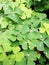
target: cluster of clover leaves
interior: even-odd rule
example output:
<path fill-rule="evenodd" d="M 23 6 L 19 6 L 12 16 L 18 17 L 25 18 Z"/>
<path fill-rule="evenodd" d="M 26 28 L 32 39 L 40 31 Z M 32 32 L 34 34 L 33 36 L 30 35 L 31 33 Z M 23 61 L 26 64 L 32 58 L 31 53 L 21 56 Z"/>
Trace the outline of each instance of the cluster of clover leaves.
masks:
<path fill-rule="evenodd" d="M 0 65 L 36 65 L 36 61 L 38 58 L 39 62 L 39 65 L 45 65 L 45 62 L 47 62 L 46 65 L 49 65 L 49 62 L 46 60 L 49 60 L 49 19 L 47 19 L 47 15 L 44 13 L 35 12 L 35 11 L 30 8 L 26 7 L 30 5 L 29 4 L 28 1 L 30 0 L 15 0 L 15 2 L 14 2 L 11 0 L 0 0 Z M 43 54 L 45 56 L 42 56 L 42 52 Z"/>

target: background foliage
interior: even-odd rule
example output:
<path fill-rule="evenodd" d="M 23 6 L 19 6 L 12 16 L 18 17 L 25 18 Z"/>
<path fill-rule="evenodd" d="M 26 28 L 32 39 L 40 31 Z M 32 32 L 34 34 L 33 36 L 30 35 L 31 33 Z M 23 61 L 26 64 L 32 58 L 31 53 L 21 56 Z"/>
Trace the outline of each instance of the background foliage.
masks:
<path fill-rule="evenodd" d="M 49 20 L 47 15 L 48 11 L 46 14 L 46 12 L 49 8 L 49 0 L 0 0 L 0 65 L 49 65 Z"/>

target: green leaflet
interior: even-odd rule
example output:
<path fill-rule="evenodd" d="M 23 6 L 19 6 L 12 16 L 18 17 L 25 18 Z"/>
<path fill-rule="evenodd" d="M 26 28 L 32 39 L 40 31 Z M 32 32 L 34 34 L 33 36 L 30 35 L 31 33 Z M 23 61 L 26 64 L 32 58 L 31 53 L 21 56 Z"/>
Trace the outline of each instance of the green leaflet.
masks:
<path fill-rule="evenodd" d="M 17 7 L 14 9 L 14 13 L 19 14 L 17 15 L 22 15 L 23 11 L 19 8 Z"/>
<path fill-rule="evenodd" d="M 33 22 L 32 27 L 38 27 L 38 26 L 40 22 L 40 20 L 35 17 L 32 16 L 31 19 L 32 24 Z M 34 13 L 34 12 L 33 11 L 33 13 Z"/>
<path fill-rule="evenodd" d="M 7 28 L 8 24 L 8 22 L 7 18 L 3 17 L 2 18 L 0 23 L 1 27 L 2 28 Z"/>
<path fill-rule="evenodd" d="M 8 39 L 10 39 L 12 41 L 16 41 L 16 36 L 12 35 L 10 35 Z"/>
<path fill-rule="evenodd" d="M 7 57 L 5 53 L 1 53 L 3 54 L 0 54 L 0 61 L 4 61 Z"/>
<path fill-rule="evenodd" d="M 29 26 L 26 24 L 24 24 L 22 30 L 24 30 L 20 32 L 23 34 L 25 34 L 29 32 Z"/>
<path fill-rule="evenodd" d="M 20 19 L 19 19 L 18 15 L 14 14 L 11 15 L 10 13 L 7 17 L 12 20 L 16 23 L 19 23 Z"/>
<path fill-rule="evenodd" d="M 9 43 L 5 43 L 4 42 L 3 47 L 4 52 L 8 52 L 11 51 L 11 45 L 10 47 Z"/>
<path fill-rule="evenodd" d="M 35 65 L 35 63 L 29 60 L 28 61 L 27 65 Z"/>
<path fill-rule="evenodd" d="M 26 58 L 22 58 L 24 59 L 20 62 L 18 62 L 14 65 L 26 65 Z"/>
<path fill-rule="evenodd" d="M 28 43 L 24 40 L 22 40 L 20 43 L 21 46 L 22 44 L 22 48 L 25 50 L 29 49 L 26 47 L 28 47 L 27 44 Z"/>
<path fill-rule="evenodd" d="M 43 51 L 44 50 L 44 46 L 43 42 L 39 41 L 38 41 L 36 46 L 39 51 Z"/>
<path fill-rule="evenodd" d="M 28 39 L 32 40 L 33 39 L 38 39 L 40 36 L 38 32 L 31 32 L 27 34 Z"/>
<path fill-rule="evenodd" d="M 17 62 L 23 61 L 22 60 L 24 57 L 24 53 L 23 52 L 20 52 L 16 55 L 15 56 L 16 63 Z"/>
<path fill-rule="evenodd" d="M 43 24 L 39 29 L 41 34 L 42 33 L 47 32 L 48 36 L 49 34 L 49 23 L 43 23 Z"/>
<path fill-rule="evenodd" d="M 6 59 L 3 61 L 3 65 L 14 65 L 15 61 L 12 59 L 8 60 L 10 59 Z"/>
<path fill-rule="evenodd" d="M 8 5 L 4 5 L 3 8 L 5 14 L 12 14 L 12 10 Z"/>
<path fill-rule="evenodd" d="M 17 54 L 20 50 L 20 48 L 18 47 L 13 47 L 12 50 L 14 54 Z"/>
<path fill-rule="evenodd" d="M 29 46 L 30 51 L 31 50 L 35 48 L 37 43 L 39 42 L 35 39 L 33 39 L 33 40 L 28 42 Z"/>

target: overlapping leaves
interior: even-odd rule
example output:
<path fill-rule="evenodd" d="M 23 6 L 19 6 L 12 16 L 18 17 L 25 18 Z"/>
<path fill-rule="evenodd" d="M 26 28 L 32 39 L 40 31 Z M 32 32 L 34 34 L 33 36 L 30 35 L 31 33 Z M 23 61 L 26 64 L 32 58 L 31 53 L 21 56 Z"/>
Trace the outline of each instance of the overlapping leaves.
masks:
<path fill-rule="evenodd" d="M 16 2 L 13 2 L 8 0 L 4 1 L 4 0 L 3 1 L 1 0 L 0 7 L 0 14 L 1 12 L 0 17 L 0 33 L 1 31 L 0 36 L 0 61 L 1 65 L 35 65 L 35 62 L 38 58 L 38 61 L 41 57 L 41 52 L 43 52 L 45 56 L 45 58 L 46 56 L 48 60 L 49 58 L 49 23 L 44 21 L 46 18 L 47 17 L 46 14 L 42 13 L 40 13 L 33 11 L 30 7 L 32 3 L 32 1 L 30 0 L 16 0 Z M 37 0 L 36 2 L 39 1 L 37 2 L 41 2 L 41 0 Z"/>

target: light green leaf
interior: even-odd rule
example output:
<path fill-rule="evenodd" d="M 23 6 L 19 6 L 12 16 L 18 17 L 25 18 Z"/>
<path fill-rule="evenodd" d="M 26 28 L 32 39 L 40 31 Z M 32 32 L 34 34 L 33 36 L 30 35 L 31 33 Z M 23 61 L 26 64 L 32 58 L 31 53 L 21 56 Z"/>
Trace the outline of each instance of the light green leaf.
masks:
<path fill-rule="evenodd" d="M 0 24 L 1 26 L 1 28 L 6 28 L 8 26 L 8 22 L 6 18 L 3 18 Z"/>
<path fill-rule="evenodd" d="M 7 58 L 15 60 L 15 54 L 11 54 L 7 56 L 9 57 Z"/>
<path fill-rule="evenodd" d="M 38 41 L 37 45 L 36 46 L 39 51 L 43 51 L 44 49 L 44 45 L 42 41 Z"/>
<path fill-rule="evenodd" d="M 27 19 L 28 18 L 30 18 L 32 14 L 32 10 L 31 9 L 27 9 L 26 12 Z"/>
<path fill-rule="evenodd" d="M 29 49 L 32 49 L 30 50 L 35 49 L 33 48 L 37 46 L 35 45 L 39 42 L 38 41 L 34 39 L 28 43 L 29 45 Z"/>
<path fill-rule="evenodd" d="M 32 61 L 28 60 L 28 61 L 27 65 L 34 65 L 36 64 Z"/>
<path fill-rule="evenodd" d="M 49 27 L 49 23 L 45 23 L 43 24 L 46 29 L 48 29 Z"/>
<path fill-rule="evenodd" d="M 19 14 L 17 15 L 22 15 L 23 11 L 19 8 L 17 7 L 14 9 L 14 13 Z"/>
<path fill-rule="evenodd" d="M 22 34 L 20 32 L 17 36 L 17 40 L 21 41 L 22 40 L 23 40 Z"/>
<path fill-rule="evenodd" d="M 37 32 L 31 32 L 27 34 L 28 39 L 32 40 L 33 39 L 38 39 L 40 36 L 41 35 Z"/>
<path fill-rule="evenodd" d="M 0 54 L 0 61 L 4 61 L 7 57 L 5 53 L 1 53 L 3 54 Z"/>
<path fill-rule="evenodd" d="M 7 14 L 12 14 L 12 10 L 6 3 L 3 7 L 4 13 Z"/>
<path fill-rule="evenodd" d="M 14 54 L 16 54 L 20 51 L 20 47 L 19 46 L 17 47 L 12 47 L 12 50 Z"/>
<path fill-rule="evenodd" d="M 4 52 L 8 52 L 12 50 L 11 45 L 10 47 L 10 43 L 5 43 L 7 42 L 3 43 L 3 48 Z"/>
<path fill-rule="evenodd" d="M 12 35 L 11 35 L 7 38 L 12 41 L 16 41 L 16 36 Z"/>
<path fill-rule="evenodd" d="M 23 26 L 24 25 L 17 25 L 16 28 L 16 30 L 20 31 L 21 33 Z"/>
<path fill-rule="evenodd" d="M 23 40 L 20 42 L 20 45 L 22 45 L 22 48 L 25 50 L 29 49 L 27 47 L 27 42 Z"/>
<path fill-rule="evenodd" d="M 24 57 L 24 53 L 23 52 L 19 52 L 15 57 L 16 62 L 21 62 Z"/>
<path fill-rule="evenodd" d="M 28 60 L 33 61 L 35 61 L 37 59 L 37 55 L 39 55 L 33 50 L 31 51 L 29 51 L 27 55 L 28 56 Z"/>
<path fill-rule="evenodd" d="M 23 58 L 21 62 L 18 62 L 14 65 L 26 65 L 26 58 Z"/>
<path fill-rule="evenodd" d="M 32 24 L 33 22 L 32 27 L 37 27 L 39 25 L 40 21 L 40 20 L 32 16 L 31 19 Z"/>
<path fill-rule="evenodd" d="M 40 33 L 44 33 L 46 31 L 44 27 L 40 27 L 40 29 L 39 27 Z"/>
<path fill-rule="evenodd" d="M 29 26 L 26 24 L 24 24 L 21 32 L 23 34 L 25 34 L 29 32 Z"/>
<path fill-rule="evenodd" d="M 46 14 L 42 13 L 36 13 L 36 15 L 40 20 L 41 18 L 41 20 L 46 18 L 47 17 Z"/>
<path fill-rule="evenodd" d="M 10 13 L 7 17 L 12 20 L 16 23 L 18 23 L 20 20 L 18 16 L 19 15 L 13 14 L 11 15 Z"/>
<path fill-rule="evenodd" d="M 21 16 L 21 19 L 26 19 L 26 14 L 24 12 Z"/>
<path fill-rule="evenodd" d="M 15 61 L 12 59 L 8 60 L 10 59 L 6 59 L 3 61 L 3 65 L 14 65 Z"/>

